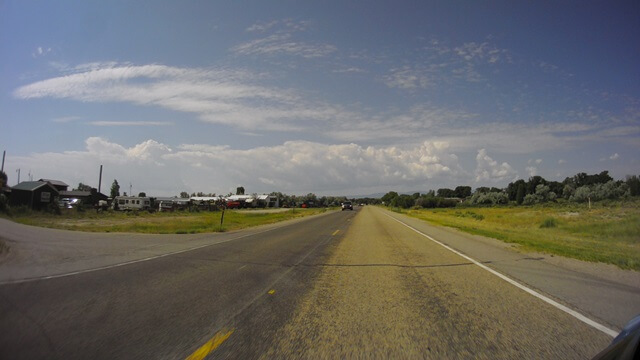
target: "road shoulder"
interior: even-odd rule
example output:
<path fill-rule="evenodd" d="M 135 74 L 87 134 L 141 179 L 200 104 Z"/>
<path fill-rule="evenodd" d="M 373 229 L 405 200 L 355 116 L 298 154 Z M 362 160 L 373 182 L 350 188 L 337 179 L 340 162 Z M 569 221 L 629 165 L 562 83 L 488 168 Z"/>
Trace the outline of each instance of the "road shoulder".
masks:
<path fill-rule="evenodd" d="M 401 214 L 378 208 L 382 212 L 400 221 L 458 251 L 515 280 L 537 290 L 546 295 L 610 326 L 619 330 L 633 317 L 640 313 L 640 272 L 623 270 L 611 265 L 592 263 L 544 254 L 520 252 L 516 245 L 508 244 L 496 239 L 465 233 L 455 229 L 432 225 L 424 221 Z"/>

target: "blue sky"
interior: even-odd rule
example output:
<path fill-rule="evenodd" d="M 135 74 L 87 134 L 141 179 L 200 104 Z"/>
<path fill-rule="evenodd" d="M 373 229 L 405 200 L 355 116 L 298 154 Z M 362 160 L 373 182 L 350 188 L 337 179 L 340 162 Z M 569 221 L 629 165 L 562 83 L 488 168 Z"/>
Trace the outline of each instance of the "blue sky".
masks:
<path fill-rule="evenodd" d="M 241 184 L 250 192 L 280 191 L 297 194 L 366 194 L 390 191 L 420 191 L 460 185 L 501 187 L 516 179 L 538 175 L 560 181 L 576 173 L 609 170 L 615 178 L 640 173 L 640 8 L 638 1 L 486 2 L 448 1 L 326 1 L 314 3 L 292 1 L 250 2 L 155 1 L 151 2 L 5 1 L 0 6 L 0 145 L 8 153 L 5 168 L 11 185 L 16 184 L 18 167 L 22 178 L 56 178 L 75 186 L 80 181 L 97 187 L 98 166 L 104 164 L 103 189 L 116 178 L 124 187 L 154 195 L 174 195 L 182 191 L 228 193 Z"/>

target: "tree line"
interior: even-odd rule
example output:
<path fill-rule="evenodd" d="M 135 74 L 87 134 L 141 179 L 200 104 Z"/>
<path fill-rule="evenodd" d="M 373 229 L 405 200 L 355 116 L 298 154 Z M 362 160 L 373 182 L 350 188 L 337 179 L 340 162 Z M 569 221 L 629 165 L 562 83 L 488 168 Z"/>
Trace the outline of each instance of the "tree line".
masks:
<path fill-rule="evenodd" d="M 459 186 L 454 189 L 442 188 L 435 191 L 431 190 L 425 194 L 415 193 L 411 195 L 391 191 L 384 195 L 381 200 L 384 204 L 392 207 L 409 208 L 415 207 L 426 208 L 433 208 L 454 207 L 462 203 L 469 205 L 504 205 L 508 204 L 523 205 L 532 205 L 541 203 L 562 201 L 579 203 L 593 201 L 622 199 L 640 196 L 640 176 L 627 176 L 625 180 L 614 180 L 606 170 L 601 173 L 590 175 L 583 172 L 567 178 L 562 182 L 554 181 L 549 181 L 540 176 L 532 176 L 526 181 L 522 179 L 509 183 L 506 188 L 486 187 L 479 187 L 473 193 L 470 186 Z"/>

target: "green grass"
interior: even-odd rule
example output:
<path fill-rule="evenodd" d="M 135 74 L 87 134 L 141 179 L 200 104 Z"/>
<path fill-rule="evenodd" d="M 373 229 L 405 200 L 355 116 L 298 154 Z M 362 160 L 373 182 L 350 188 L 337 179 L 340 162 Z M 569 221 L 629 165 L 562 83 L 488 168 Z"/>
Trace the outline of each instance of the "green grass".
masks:
<path fill-rule="evenodd" d="M 596 203 L 588 210 L 587 205 L 573 204 L 551 204 L 536 206 L 512 206 L 477 208 L 427 209 L 406 211 L 408 215 L 439 225 L 453 227 L 469 233 L 495 238 L 507 242 L 521 245 L 524 250 L 557 255 L 589 261 L 613 264 L 624 269 L 640 270 L 640 198 L 630 201 Z"/>
<path fill-rule="evenodd" d="M 35 212 L 24 212 L 19 215 L 15 215 L 9 219 L 19 223 L 43 227 L 69 230 L 93 232 L 117 232 L 163 234 L 183 234 L 206 233 L 235 230 L 277 222 L 321 213 L 328 210 L 321 208 L 313 208 L 311 209 L 299 209 L 268 213 L 249 211 L 241 211 L 229 210 L 225 211 L 223 226 L 220 228 L 220 219 L 223 212 L 185 212 L 163 213 L 133 212 L 111 212 L 98 213 L 91 211 L 82 212 L 72 211 L 64 212 L 61 216 Z"/>
<path fill-rule="evenodd" d="M 540 228 L 554 228 L 556 227 L 558 223 L 556 219 L 552 217 L 547 217 L 549 218 L 545 218 L 540 226 Z"/>

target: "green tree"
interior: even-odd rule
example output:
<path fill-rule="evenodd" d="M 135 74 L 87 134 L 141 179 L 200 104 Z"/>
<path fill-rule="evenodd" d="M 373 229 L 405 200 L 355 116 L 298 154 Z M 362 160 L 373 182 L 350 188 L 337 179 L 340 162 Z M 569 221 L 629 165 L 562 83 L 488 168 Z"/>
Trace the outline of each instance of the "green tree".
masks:
<path fill-rule="evenodd" d="M 510 201 L 517 201 L 517 193 L 519 188 L 522 183 L 523 187 L 525 185 L 525 181 L 523 179 L 519 179 L 514 182 L 509 183 L 506 190 L 507 193 Z"/>
<path fill-rule="evenodd" d="M 521 205 L 523 202 L 525 195 L 525 184 L 523 180 L 522 182 L 518 184 L 517 191 L 515 198 L 515 200 L 518 205 Z"/>
<path fill-rule="evenodd" d="M 81 181 L 75 190 L 80 191 L 88 191 L 90 192 L 92 188 L 91 187 L 91 186 L 84 184 Z"/>
<path fill-rule="evenodd" d="M 455 197 L 457 197 L 463 199 L 468 197 L 471 196 L 471 192 L 472 190 L 470 186 L 457 186 L 454 191 L 455 193 Z"/>
<path fill-rule="evenodd" d="M 442 188 L 437 190 L 437 197 L 449 198 L 456 197 L 456 194 L 454 190 L 446 188 Z"/>
<path fill-rule="evenodd" d="M 526 194 L 535 194 L 537 186 L 541 184 L 546 186 L 547 182 L 543 177 L 539 176 L 533 176 L 529 178 L 529 180 L 526 185 Z"/>
<path fill-rule="evenodd" d="M 398 197 L 398 193 L 394 191 L 390 191 L 381 198 L 382 201 L 387 205 L 391 204 L 393 200 L 394 199 Z"/>
<path fill-rule="evenodd" d="M 180 194 L 180 198 L 189 198 L 189 193 L 185 191 L 182 191 Z"/>
<path fill-rule="evenodd" d="M 415 203 L 415 199 L 410 195 L 407 195 L 403 194 L 396 197 L 391 200 L 391 206 L 394 207 L 398 207 L 407 209 L 412 207 Z"/>
<path fill-rule="evenodd" d="M 140 192 L 138 195 L 138 197 L 146 197 L 146 193 L 144 192 Z"/>
<path fill-rule="evenodd" d="M 120 196 L 120 191 L 119 193 L 120 187 L 116 179 L 115 178 L 111 186 L 110 193 L 111 198 L 116 198 L 114 197 Z"/>
<path fill-rule="evenodd" d="M 245 188 L 242 186 L 238 187 L 237 187 L 236 191 L 236 195 L 244 195 L 245 193 Z"/>
<path fill-rule="evenodd" d="M 635 176 L 627 176 L 626 179 L 626 183 L 629 188 L 630 194 L 632 196 L 639 196 L 640 194 L 640 179 L 639 177 L 634 175 Z"/>
<path fill-rule="evenodd" d="M 8 179 L 6 172 L 0 171 L 0 189 L 6 186 Z"/>

